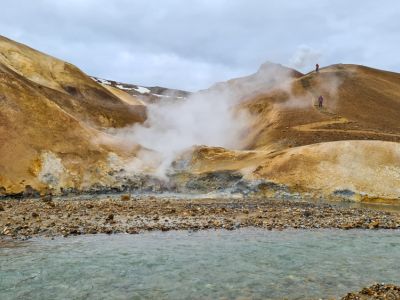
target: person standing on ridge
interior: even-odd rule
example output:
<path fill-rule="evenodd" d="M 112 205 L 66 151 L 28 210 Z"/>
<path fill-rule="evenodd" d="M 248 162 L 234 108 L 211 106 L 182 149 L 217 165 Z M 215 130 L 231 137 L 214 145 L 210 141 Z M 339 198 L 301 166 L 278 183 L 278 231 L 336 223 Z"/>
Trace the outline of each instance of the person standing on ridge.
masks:
<path fill-rule="evenodd" d="M 318 107 L 321 108 L 323 107 L 323 100 L 324 100 L 322 95 L 321 94 L 318 98 Z"/>
<path fill-rule="evenodd" d="M 317 72 L 319 72 L 319 64 L 317 62 L 315 70 Z"/>

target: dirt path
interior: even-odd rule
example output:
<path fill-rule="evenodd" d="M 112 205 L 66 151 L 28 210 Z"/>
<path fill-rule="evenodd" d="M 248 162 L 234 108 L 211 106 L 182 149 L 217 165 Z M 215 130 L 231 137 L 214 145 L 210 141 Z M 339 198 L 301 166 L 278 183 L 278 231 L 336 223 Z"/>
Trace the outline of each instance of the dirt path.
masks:
<path fill-rule="evenodd" d="M 352 122 L 343 117 L 338 116 L 336 113 L 328 111 L 325 107 L 323 108 L 319 108 L 316 106 L 314 106 L 320 113 L 328 116 L 334 118 L 331 120 L 323 121 L 305 124 L 292 127 L 293 129 L 304 132 L 328 132 L 358 134 L 364 134 L 380 136 L 395 137 L 399 137 L 400 139 L 400 134 L 389 133 L 385 133 L 368 130 L 355 130 L 351 129 L 347 130 L 343 129 L 339 129 L 319 128 L 327 125 L 344 124 Z M 319 93 L 313 89 L 311 85 L 308 77 L 303 77 L 301 81 L 303 88 L 307 90 L 309 94 L 313 99 L 317 99 Z M 314 72 L 310 72 L 310 73 L 306 75 L 310 75 Z"/>
<path fill-rule="evenodd" d="M 350 123 L 350 121 L 343 117 L 335 117 L 335 119 L 331 120 L 317 122 L 300 125 L 292 127 L 293 129 L 304 132 L 327 132 L 346 133 L 363 134 L 383 136 L 400 137 L 400 134 L 386 133 L 378 132 L 367 130 L 355 130 L 351 129 L 347 130 L 343 129 L 339 129 L 319 128 L 328 125 L 343 124 Z M 321 112 L 325 114 L 334 115 L 334 114 L 327 112 Z"/>

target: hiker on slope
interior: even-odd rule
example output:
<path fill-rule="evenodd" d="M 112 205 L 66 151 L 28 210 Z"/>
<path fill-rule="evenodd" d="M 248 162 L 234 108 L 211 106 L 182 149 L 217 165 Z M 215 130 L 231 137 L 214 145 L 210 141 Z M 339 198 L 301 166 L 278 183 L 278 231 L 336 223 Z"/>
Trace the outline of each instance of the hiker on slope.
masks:
<path fill-rule="evenodd" d="M 324 100 L 322 95 L 321 94 L 318 98 L 318 107 L 321 108 L 323 107 L 323 100 Z"/>

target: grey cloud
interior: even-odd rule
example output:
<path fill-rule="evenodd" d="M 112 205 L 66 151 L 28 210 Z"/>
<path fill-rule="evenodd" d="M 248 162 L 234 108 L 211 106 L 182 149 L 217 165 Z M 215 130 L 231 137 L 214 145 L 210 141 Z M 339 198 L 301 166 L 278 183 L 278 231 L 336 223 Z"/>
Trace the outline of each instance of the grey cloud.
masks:
<path fill-rule="evenodd" d="M 160 85 L 194 90 L 207 87 L 216 81 L 220 81 L 253 72 L 266 60 L 289 65 L 293 64 L 293 58 L 300 49 L 309 49 L 309 53 L 319 53 L 320 65 L 343 62 L 364 64 L 376 67 L 398 71 L 400 60 L 397 55 L 400 47 L 396 12 L 400 10 L 400 2 L 393 0 L 385 1 L 385 5 L 376 1 L 314 0 L 293 1 L 229 0 L 160 0 L 114 0 L 70 0 L 62 1 L 40 0 L 4 0 L 2 4 L 2 17 L 0 21 L 1 34 L 73 63 L 92 75 L 146 85 Z M 314 63 L 311 59 L 301 66 L 303 72 L 312 68 Z"/>

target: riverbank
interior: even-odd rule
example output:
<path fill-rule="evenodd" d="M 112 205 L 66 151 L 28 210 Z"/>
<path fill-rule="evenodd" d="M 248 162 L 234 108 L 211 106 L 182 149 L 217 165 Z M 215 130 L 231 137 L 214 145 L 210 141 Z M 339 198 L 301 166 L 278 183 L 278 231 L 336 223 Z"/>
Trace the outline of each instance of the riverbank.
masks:
<path fill-rule="evenodd" d="M 353 292 L 349 293 L 340 300 L 370 300 L 387 299 L 391 300 L 391 299 L 395 300 L 400 299 L 400 286 L 393 285 L 389 284 L 375 284 L 364 288 L 357 292 Z"/>
<path fill-rule="evenodd" d="M 253 227 L 264 228 L 268 230 L 328 228 L 349 229 L 359 228 L 364 229 L 400 229 L 400 212 L 389 212 L 360 208 L 348 208 L 331 204 L 262 199 L 257 198 L 243 199 L 174 199 L 149 197 L 132 198 L 128 195 L 123 195 L 117 198 L 108 198 L 96 200 L 53 200 L 49 199 L 35 200 L 4 200 L 0 202 L 0 238 L 27 239 L 36 236 L 44 236 L 48 237 L 103 233 L 109 234 L 116 233 L 123 233 L 136 234 L 144 231 L 161 230 L 159 231 L 182 230 L 223 229 L 231 230 L 244 227 Z"/>

